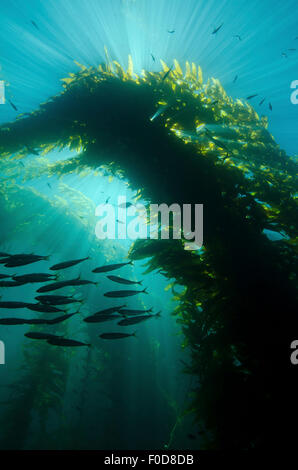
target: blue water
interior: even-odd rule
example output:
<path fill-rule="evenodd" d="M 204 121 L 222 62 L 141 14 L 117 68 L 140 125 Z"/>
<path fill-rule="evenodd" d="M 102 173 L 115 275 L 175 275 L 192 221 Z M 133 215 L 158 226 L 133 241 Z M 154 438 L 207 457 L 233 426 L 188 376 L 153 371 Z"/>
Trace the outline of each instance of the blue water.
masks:
<path fill-rule="evenodd" d="M 242 99 L 257 92 L 259 96 L 252 102 L 258 113 L 269 116 L 269 128 L 278 143 L 290 156 L 298 153 L 298 107 L 290 102 L 290 83 L 298 78 L 297 61 L 298 53 L 297 0 L 273 2 L 267 0 L 257 1 L 231 0 L 225 1 L 167 0 L 11 0 L 1 3 L 0 28 L 0 79 L 5 81 L 6 98 L 12 101 L 22 113 L 36 109 L 40 103 L 62 90 L 62 77 L 79 70 L 74 60 L 86 66 L 96 66 L 105 60 L 104 45 L 112 58 L 126 68 L 128 53 L 132 56 L 136 73 L 144 70 L 161 71 L 160 58 L 170 66 L 175 58 L 183 65 L 186 60 L 197 63 L 202 67 L 204 78 L 217 77 L 230 96 Z M 79 350 L 67 359 L 71 365 L 62 403 L 58 411 L 48 416 L 47 431 L 57 435 L 53 441 L 38 441 L 39 424 L 33 409 L 32 420 L 22 443 L 23 448 L 113 448 L 163 448 L 166 444 L 178 448 L 195 448 L 198 444 L 186 438 L 193 429 L 193 422 L 186 417 L 181 425 L 174 427 L 185 404 L 190 402 L 191 378 L 181 372 L 189 352 L 182 348 L 183 338 L 180 328 L 171 314 L 176 306 L 168 279 L 159 274 L 144 275 L 144 261 L 137 261 L 133 269 L 127 267 L 118 274 L 143 280 L 151 295 L 143 297 L 144 303 L 134 297 L 129 304 L 132 308 L 153 307 L 154 312 L 163 311 L 159 321 L 154 319 L 137 327 L 137 337 L 116 345 L 96 340 L 92 368 L 100 360 L 104 364 L 97 376 L 84 376 L 90 360 L 87 351 Z M 109 261 L 118 262 L 125 261 L 130 245 L 130 241 L 100 245 L 94 234 L 94 208 L 108 197 L 116 205 L 118 194 L 126 195 L 128 200 L 135 195 L 123 181 L 91 173 L 84 177 L 69 175 L 61 180 L 52 176 L 50 187 L 48 177 L 28 178 L 18 171 L 9 175 L 10 183 L 20 184 L 29 192 L 19 197 L 29 201 L 25 209 L 13 213 L 1 235 L 1 250 L 50 254 L 50 261 L 41 263 L 35 271 L 42 271 L 61 261 L 90 255 L 91 259 L 71 270 L 71 278 L 80 274 L 85 278 L 99 281 L 99 285 L 81 288 L 75 294 L 86 300 L 79 314 L 93 313 L 102 306 L 102 295 L 110 284 L 100 276 L 90 274 L 94 267 Z M 22 327 L 1 327 L 0 338 L 6 344 L 6 365 L 0 367 L 1 381 L 0 398 L 4 403 L 12 399 L 7 385 L 15 383 L 25 365 L 24 352 L 29 343 L 23 336 L 28 328 Z M 69 333 L 81 341 L 88 339 L 79 317 L 75 315 L 69 323 Z M 34 301 L 35 285 L 17 288 L 13 292 L 13 300 Z M 0 123 L 14 120 L 17 113 L 8 102 L 0 107 Z M 66 424 L 72 429 L 72 440 L 58 439 Z M 69 152 L 52 152 L 51 161 L 69 157 Z M 2 291 L 3 300 L 12 299 L 11 289 Z M 17 269 L 19 274 L 32 272 L 32 266 Z M 97 332 L 108 331 L 109 327 L 100 325 Z M 223 23 L 222 28 L 213 36 L 212 31 Z M 266 100 L 261 108 L 257 105 L 264 96 Z M 5 413 L 5 405 L 1 405 L 0 416 Z M 268 102 L 272 103 L 272 112 L 268 107 Z"/>
<path fill-rule="evenodd" d="M 269 0 L 230 0 L 224 1 L 158 0 L 52 0 L 46 1 L 34 0 L 1 2 L 0 33 L 1 43 L 0 78 L 8 82 L 7 96 L 12 98 L 22 112 L 27 112 L 37 107 L 40 102 L 61 90 L 60 78 L 78 70 L 72 59 L 86 65 L 95 65 L 104 60 L 104 44 L 108 48 L 111 58 L 126 66 L 128 54 L 132 55 L 136 73 L 143 68 L 147 70 L 160 70 L 159 58 L 171 64 L 174 57 L 183 64 L 187 59 L 201 65 L 205 79 L 212 76 L 219 78 L 226 91 L 233 97 L 245 97 L 257 93 L 268 100 L 262 108 L 258 107 L 259 97 L 254 101 L 257 109 L 269 116 L 269 127 L 278 143 L 291 155 L 297 154 L 298 137 L 296 132 L 298 121 L 298 107 L 290 102 L 291 82 L 297 79 L 298 35 L 296 10 L 297 0 L 277 1 L 273 3 Z M 8 105 L 0 107 L 0 122 L 15 118 L 15 111 Z M 223 22 L 223 26 L 214 36 L 210 33 Z M 32 19 L 38 25 L 39 31 L 30 23 Z M 268 110 L 268 101 L 272 103 L 273 111 Z M 156 63 L 152 62 L 151 53 L 156 57 Z M 237 74 L 239 79 L 233 84 L 233 79 Z M 280 55 L 286 50 L 287 58 Z M 239 34 L 242 40 L 232 37 Z M 172 35 L 168 30 L 176 30 Z M 287 51 L 295 47 L 297 51 Z"/>

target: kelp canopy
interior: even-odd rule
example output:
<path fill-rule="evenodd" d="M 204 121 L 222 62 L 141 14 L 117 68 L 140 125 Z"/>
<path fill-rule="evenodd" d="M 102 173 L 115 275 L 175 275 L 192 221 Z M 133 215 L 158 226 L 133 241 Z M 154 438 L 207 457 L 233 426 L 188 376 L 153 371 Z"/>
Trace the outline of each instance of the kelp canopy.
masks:
<path fill-rule="evenodd" d="M 161 73 L 144 72 L 135 75 L 131 58 L 127 71 L 107 57 L 107 63 L 95 68 L 80 67 L 80 71 L 63 79 L 63 91 L 46 102 L 28 116 L 20 115 L 15 122 L 2 125 L 0 129 L 0 152 L 2 157 L 25 156 L 38 148 L 43 154 L 66 147 L 79 152 L 75 158 L 56 163 L 44 163 L 40 171 L 58 175 L 104 166 L 121 178 L 125 178 L 144 200 L 156 203 L 204 203 L 204 247 L 198 252 L 186 251 L 182 240 L 138 240 L 129 251 L 132 259 L 150 258 L 146 271 L 161 269 L 163 273 L 185 287 L 181 294 L 175 294 L 180 303 L 175 312 L 185 335 L 185 343 L 192 351 L 192 362 L 186 371 L 198 378 L 193 394 L 192 408 L 200 429 L 205 433 L 205 447 L 220 448 L 246 448 L 290 444 L 295 436 L 287 423 L 295 403 L 295 389 L 289 349 L 298 327 L 295 292 L 297 255 L 295 249 L 296 183 L 297 163 L 282 151 L 267 130 L 267 119 L 259 116 L 247 102 L 228 97 L 217 79 L 211 79 L 204 84 L 200 67 L 186 63 L 184 72 L 176 60 L 171 70 L 165 63 Z M 266 229 L 281 234 L 278 241 L 272 241 L 266 235 Z"/>

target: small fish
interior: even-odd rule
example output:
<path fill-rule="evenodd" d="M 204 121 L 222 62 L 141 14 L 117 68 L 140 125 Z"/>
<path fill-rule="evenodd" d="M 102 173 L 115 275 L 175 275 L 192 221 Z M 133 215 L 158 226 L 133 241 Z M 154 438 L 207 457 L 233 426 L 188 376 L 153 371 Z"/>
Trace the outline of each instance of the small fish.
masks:
<path fill-rule="evenodd" d="M 238 75 L 236 75 L 233 81 L 234 84 L 237 80 L 238 78 Z"/>
<path fill-rule="evenodd" d="M 131 336 L 135 336 L 136 338 L 136 334 L 135 332 L 131 334 L 125 333 L 104 333 L 98 336 L 101 337 L 103 339 L 113 340 L 114 339 L 119 339 L 126 338 Z"/>
<path fill-rule="evenodd" d="M 47 340 L 48 343 L 52 345 L 67 347 L 73 347 L 86 346 L 90 347 L 92 345 L 90 344 L 85 343 L 70 339 L 62 338 L 54 337 L 56 338 L 51 338 Z"/>
<path fill-rule="evenodd" d="M 85 257 L 85 258 L 68 261 L 53 265 L 51 268 L 50 266 L 50 270 L 54 270 L 65 269 L 69 267 L 71 267 L 84 261 L 91 258 L 87 257 Z"/>
<path fill-rule="evenodd" d="M 0 279 L 11 278 L 11 275 L 4 274 L 0 274 Z"/>
<path fill-rule="evenodd" d="M 167 30 L 167 32 L 171 34 L 175 33 L 175 30 Z"/>
<path fill-rule="evenodd" d="M 34 298 L 37 300 L 41 303 L 43 304 L 54 305 L 66 305 L 72 303 L 76 303 L 78 302 L 82 304 L 83 300 L 78 300 L 67 296 L 51 295 L 41 295 Z"/>
<path fill-rule="evenodd" d="M 26 324 L 33 325 L 46 325 L 51 324 L 51 320 L 41 319 L 31 319 L 29 320 L 24 320 L 25 325 Z"/>
<path fill-rule="evenodd" d="M 2 259 L 2 265 L 3 263 L 5 267 L 16 267 L 23 266 L 34 263 L 35 262 L 41 260 L 28 261 L 30 260 L 24 261 L 26 260 L 18 260 L 6 262 L 5 265 Z"/>
<path fill-rule="evenodd" d="M 19 254 L 11 255 L 8 255 L 8 259 L 12 261 L 27 260 L 35 260 L 33 259 L 39 260 L 41 259 L 46 260 L 50 257 L 48 256 L 36 255 L 32 253 L 31 254 L 21 253 Z"/>
<path fill-rule="evenodd" d="M 162 81 L 164 81 L 172 70 L 173 66 L 172 65 L 164 75 L 162 79 Z"/>
<path fill-rule="evenodd" d="M 131 260 L 130 262 L 107 265 L 100 267 L 96 268 L 91 272 L 96 273 L 106 272 L 118 269 L 126 265 L 132 265 L 133 263 Z"/>
<path fill-rule="evenodd" d="M 222 23 L 219 27 L 215 28 L 211 34 L 216 34 L 222 27 L 224 23 Z"/>
<path fill-rule="evenodd" d="M 44 333 L 40 332 L 27 332 L 29 333 L 25 333 L 24 336 L 30 338 L 30 339 L 34 339 L 45 340 L 53 338 L 59 338 L 61 337 L 53 334 Z"/>
<path fill-rule="evenodd" d="M 36 21 L 30 20 L 32 25 L 38 30 L 39 30 L 39 28 L 35 22 Z"/>
<path fill-rule="evenodd" d="M 249 96 L 245 99 L 248 100 L 249 100 L 257 96 L 258 96 L 258 94 L 254 94 Z"/>
<path fill-rule="evenodd" d="M 29 325 L 38 324 L 49 324 L 49 320 L 35 319 L 31 319 L 11 318 L 3 318 L 1 319 L 0 320 L 0 324 L 7 325 L 18 325 L 31 324 Z"/>
<path fill-rule="evenodd" d="M 17 308 L 25 308 L 29 305 L 31 304 L 23 302 L 15 301 L 0 301 L 0 308 L 16 309 Z"/>
<path fill-rule="evenodd" d="M 80 277 L 77 277 L 79 278 L 69 280 L 62 281 L 58 281 L 41 287 L 36 291 L 40 293 L 47 292 L 59 289 L 64 287 L 80 285 L 92 283 L 93 284 L 97 284 L 91 281 L 84 281 L 80 279 Z"/>
<path fill-rule="evenodd" d="M 51 320 L 47 320 L 47 323 L 50 324 L 55 324 L 60 323 L 66 320 L 76 314 L 78 312 L 74 312 L 76 313 L 67 314 L 57 317 L 56 318 Z"/>
<path fill-rule="evenodd" d="M 126 290 L 112 291 L 104 293 L 104 296 L 109 297 L 115 298 L 132 296 L 140 293 L 144 293 L 148 294 L 149 293 L 145 290 L 147 289 L 145 287 L 142 291 Z"/>
<path fill-rule="evenodd" d="M 162 105 L 164 106 L 160 106 L 158 109 L 153 115 L 150 119 L 151 122 L 163 113 L 168 107 L 168 105 Z"/>
<path fill-rule="evenodd" d="M 28 304 L 27 307 L 30 310 L 39 312 L 50 313 L 63 312 L 63 310 L 57 308 L 51 305 L 39 303 L 35 304 Z"/>
<path fill-rule="evenodd" d="M 229 155 L 230 152 L 226 145 L 222 143 L 222 142 L 217 139 L 213 138 L 212 134 L 210 132 L 207 128 L 205 128 L 205 132 L 206 134 L 212 141 L 216 146 L 227 151 L 227 155 Z"/>
<path fill-rule="evenodd" d="M 293 48 L 289 48 L 288 51 L 296 51 L 298 49 Z"/>
<path fill-rule="evenodd" d="M 125 208 L 125 209 L 130 207 L 134 205 L 133 203 L 129 202 L 124 202 L 118 205 L 119 208 Z"/>
<path fill-rule="evenodd" d="M 20 286 L 25 284 L 24 282 L 8 281 L 0 281 L 0 287 L 15 287 Z"/>
<path fill-rule="evenodd" d="M 18 111 L 18 109 L 13 102 L 9 99 L 8 100 L 9 102 L 12 107 L 15 111 Z"/>
<path fill-rule="evenodd" d="M 47 292 L 59 289 L 67 286 L 71 286 L 72 284 L 72 280 L 68 280 L 70 281 L 60 281 L 45 285 L 41 287 L 36 291 L 40 293 Z"/>
<path fill-rule="evenodd" d="M 140 315 L 135 317 L 122 319 L 119 323 L 118 321 L 118 325 L 122 326 L 126 326 L 136 324 L 147 320 L 151 318 L 156 317 L 157 318 L 161 316 L 159 311 L 158 313 L 157 313 L 153 315 Z"/>
<path fill-rule="evenodd" d="M 50 183 L 48 182 L 47 184 L 50 189 L 52 189 L 52 187 Z"/>
<path fill-rule="evenodd" d="M 234 35 L 233 38 L 235 38 L 239 39 L 240 42 L 242 40 L 240 36 L 241 35 Z"/>
<path fill-rule="evenodd" d="M 53 281 L 53 275 L 56 280 L 56 276 L 52 274 L 42 273 L 34 273 L 32 274 L 28 274 L 16 276 L 13 276 L 13 279 L 18 282 L 31 283 L 38 283 L 42 282 Z"/>
<path fill-rule="evenodd" d="M 105 204 L 107 204 L 111 198 L 111 196 L 110 196 L 106 199 Z"/>
<path fill-rule="evenodd" d="M 264 98 L 260 101 L 259 106 L 261 106 L 263 104 L 266 98 Z"/>
<path fill-rule="evenodd" d="M 122 306 L 113 307 L 102 310 L 95 313 L 94 315 L 104 315 L 113 313 L 118 312 L 119 312 L 123 309 L 122 308 L 126 307 L 126 305 L 122 305 Z"/>
<path fill-rule="evenodd" d="M 269 101 L 269 109 L 272 111 L 273 110 L 272 105 Z"/>
<path fill-rule="evenodd" d="M 288 55 L 284 52 L 281 53 L 282 57 L 288 58 Z"/>
<path fill-rule="evenodd" d="M 92 323 L 98 323 L 113 320 L 117 319 L 121 319 L 121 316 L 119 315 L 108 314 L 106 315 L 95 315 L 89 316 L 84 319 L 85 322 Z"/>
<path fill-rule="evenodd" d="M 12 267 L 23 266 L 37 262 L 37 261 L 46 260 L 50 257 L 47 256 L 31 255 L 12 255 L 8 258 L 10 259 L 5 259 L 5 267 Z M 1 263 L 3 263 L 4 261 L 2 258 Z"/>
<path fill-rule="evenodd" d="M 155 58 L 151 52 L 151 55 L 152 59 L 155 63 Z"/>
<path fill-rule="evenodd" d="M 24 163 L 21 161 L 18 163 L 23 167 L 25 167 Z"/>
<path fill-rule="evenodd" d="M 72 282 L 72 286 L 79 286 L 91 284 L 96 285 L 98 285 L 98 282 L 96 282 L 88 280 L 84 280 L 78 279 L 79 280 L 75 280 Z"/>
<path fill-rule="evenodd" d="M 108 275 L 107 278 L 115 282 L 122 284 L 130 285 L 132 284 L 136 284 L 141 285 L 143 281 L 133 281 L 122 278 L 118 276 Z"/>
<path fill-rule="evenodd" d="M 1 318 L 0 320 L 0 324 L 3 325 L 22 325 L 26 324 L 26 321 L 24 319 L 14 318 Z"/>
<path fill-rule="evenodd" d="M 117 223 L 125 224 L 123 223 L 125 222 L 123 222 L 118 219 L 116 219 Z"/>
<path fill-rule="evenodd" d="M 39 154 L 40 153 L 36 150 L 26 145 L 25 146 L 30 154 L 32 154 L 38 156 Z"/>
<path fill-rule="evenodd" d="M 199 134 L 208 132 L 211 136 L 211 134 L 207 129 L 205 126 L 204 122 L 203 124 L 198 125 L 196 128 L 196 133 Z M 163 273 L 161 269 L 160 270 L 159 268 L 158 273 L 164 274 Z"/>
<path fill-rule="evenodd" d="M 137 315 L 146 313 L 150 313 L 152 312 L 152 308 L 146 310 L 132 309 L 121 309 L 119 313 L 122 315 L 126 316 L 127 315 Z"/>

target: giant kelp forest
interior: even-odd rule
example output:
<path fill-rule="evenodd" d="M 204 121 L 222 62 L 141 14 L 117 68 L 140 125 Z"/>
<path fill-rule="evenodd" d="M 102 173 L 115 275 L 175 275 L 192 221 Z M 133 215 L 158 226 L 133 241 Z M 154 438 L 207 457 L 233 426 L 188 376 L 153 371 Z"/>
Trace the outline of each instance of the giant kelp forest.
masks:
<path fill-rule="evenodd" d="M 34 111 L 0 127 L 0 154 L 6 166 L 11 166 L 37 149 L 35 174 L 60 175 L 102 169 L 128 181 L 131 188 L 137 191 L 140 198 L 150 203 L 204 204 L 204 243 L 201 251 L 184 250 L 185 240 L 138 240 L 130 248 L 130 258 L 134 260 L 149 258 L 147 272 L 159 270 L 170 279 L 175 279 L 173 290 L 178 305 L 173 313 L 183 330 L 184 344 L 191 352 L 191 360 L 184 372 L 197 378 L 190 411 L 203 438 L 203 447 L 217 449 L 266 447 L 293 443 L 295 436 L 288 423 L 296 404 L 295 371 L 289 362 L 290 344 L 297 336 L 298 326 L 295 286 L 297 282 L 296 263 L 297 163 L 281 150 L 267 129 L 267 118 L 259 116 L 246 100 L 229 98 L 217 79 L 210 79 L 204 84 L 201 68 L 187 62 L 183 71 L 176 60 L 171 68 L 162 62 L 163 70 L 157 73 L 143 71 L 138 75 L 134 73 L 131 57 L 127 71 L 107 57 L 107 61 L 96 69 L 79 65 L 79 72 L 63 79 L 63 91 L 42 104 Z M 40 395 L 34 384 L 20 383 L 23 399 L 17 403 L 22 410 L 23 421 L 19 427 L 20 440 L 29 420 L 23 408 L 28 401 L 37 400 L 40 410 L 57 405 L 46 402 L 52 398 Z M 52 381 L 59 397 L 65 385 L 63 378 L 68 363 L 64 353 L 56 354 L 46 350 L 48 374 L 58 369 L 64 374 Z M 78 154 L 73 158 L 52 163 L 47 153 L 67 147 Z M 42 368 L 43 358 L 34 358 L 34 368 Z M 281 234 L 275 242 L 267 235 L 273 232 Z M 184 286 L 181 293 L 175 291 L 175 283 Z M 2 184 L 1 192 L 5 199 L 6 186 Z"/>

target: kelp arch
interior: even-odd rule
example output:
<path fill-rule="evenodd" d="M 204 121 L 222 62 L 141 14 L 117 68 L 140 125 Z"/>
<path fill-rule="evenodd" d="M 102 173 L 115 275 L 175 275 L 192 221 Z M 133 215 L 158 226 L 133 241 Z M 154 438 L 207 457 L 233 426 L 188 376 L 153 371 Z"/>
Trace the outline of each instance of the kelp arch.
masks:
<path fill-rule="evenodd" d="M 158 269 L 184 287 L 183 292 L 175 295 L 179 303 L 174 313 L 181 324 L 185 337 L 185 344 L 191 349 L 192 361 L 185 371 L 197 377 L 191 408 L 203 437 L 203 448 L 247 448 L 291 444 L 296 436 L 288 421 L 295 407 L 295 383 L 289 357 L 289 346 L 297 331 L 295 251 L 296 182 L 297 163 L 281 150 L 267 129 L 267 118 L 259 116 L 247 102 L 229 98 L 216 78 L 203 83 L 201 68 L 187 62 L 183 72 L 177 60 L 171 69 L 162 61 L 163 71 L 134 73 L 130 56 L 127 71 L 107 57 L 107 62 L 96 68 L 79 65 L 80 71 L 63 79 L 63 91 L 50 99 L 29 115 L 19 115 L 15 121 L 0 126 L 0 151 L 2 157 L 10 158 L 14 154 L 25 156 L 37 147 L 43 154 L 66 147 L 79 152 L 73 159 L 47 165 L 46 172 L 60 175 L 83 169 L 104 166 L 121 178 L 126 178 L 138 195 L 150 203 L 204 203 L 204 247 L 198 252 L 185 250 L 183 240 L 137 240 L 129 251 L 131 259 L 150 258 L 146 272 Z M 264 229 L 282 233 L 282 240 L 273 242 L 264 234 Z"/>

